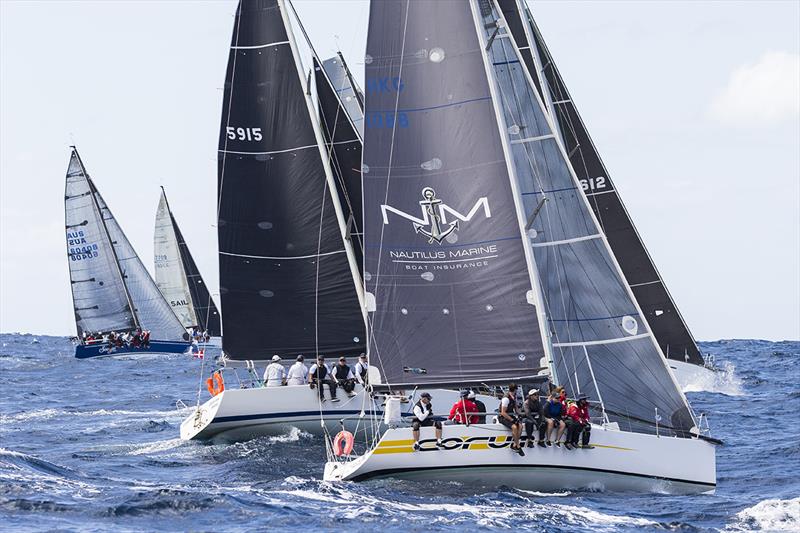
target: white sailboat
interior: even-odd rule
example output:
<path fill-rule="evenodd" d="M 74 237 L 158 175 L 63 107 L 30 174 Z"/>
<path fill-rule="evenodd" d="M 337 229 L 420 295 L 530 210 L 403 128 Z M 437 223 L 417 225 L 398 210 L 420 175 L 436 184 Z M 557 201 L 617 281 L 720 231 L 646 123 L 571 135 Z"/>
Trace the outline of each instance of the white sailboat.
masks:
<path fill-rule="evenodd" d="M 155 280 L 159 289 L 185 328 L 192 333 L 208 335 L 209 339 L 198 339 L 204 345 L 221 346 L 221 330 L 219 313 L 208 288 L 201 275 L 169 206 L 165 191 L 162 187 L 155 223 L 154 236 L 154 252 Z"/>
<path fill-rule="evenodd" d="M 332 401 L 326 384 L 323 403 L 309 385 L 263 387 L 260 371 L 275 354 L 288 366 L 303 354 L 309 366 L 319 354 L 331 361 L 347 355 L 351 366 L 365 349 L 365 319 L 360 266 L 361 248 L 361 140 L 357 129 L 341 106 L 342 86 L 335 89 L 323 68 L 316 71 L 321 108 L 319 117 L 301 64 L 285 3 L 277 0 L 242 0 L 237 9 L 227 72 L 220 134 L 218 175 L 220 288 L 224 336 L 222 369 L 216 370 L 208 389 L 214 397 L 199 405 L 181 424 L 182 439 L 242 439 L 283 432 L 290 426 L 321 434 L 343 426 L 354 432 L 368 418 L 372 425 L 382 416 L 382 396 L 374 397 L 357 384 L 352 397 L 339 391 L 337 401 Z M 454 403 L 459 398 L 456 389 L 436 392 L 438 402 Z M 368 380 L 381 383 L 379 368 L 372 367 Z M 481 396 L 489 411 L 497 406 L 495 397 Z M 409 389 L 408 409 L 422 391 Z M 247 378 L 238 382 L 237 367 L 247 367 Z M 347 75 L 339 80 L 349 83 Z"/>
<path fill-rule="evenodd" d="M 532 448 L 523 456 L 509 450 L 511 435 L 505 426 L 494 423 L 444 427 L 444 451 L 431 446 L 432 428 L 422 428 L 422 451 L 413 451 L 412 429 L 397 424 L 369 443 L 361 456 L 331 457 L 324 472 L 325 480 L 336 481 L 387 477 L 458 480 L 479 486 L 508 485 L 531 490 L 596 489 L 682 493 L 713 492 L 716 484 L 715 440 L 703 434 L 663 355 L 591 209 L 526 68 L 521 68 L 519 51 L 495 0 L 372 1 L 366 59 L 366 100 L 363 169 L 365 273 L 370 363 L 381 366 L 384 382 L 405 388 L 440 379 L 472 381 L 479 374 L 509 381 L 534 380 L 540 359 L 546 362 L 552 382 L 564 386 L 571 397 L 589 393 L 593 400 L 592 449 Z M 427 373 L 408 375 L 407 367 L 424 367 Z"/>

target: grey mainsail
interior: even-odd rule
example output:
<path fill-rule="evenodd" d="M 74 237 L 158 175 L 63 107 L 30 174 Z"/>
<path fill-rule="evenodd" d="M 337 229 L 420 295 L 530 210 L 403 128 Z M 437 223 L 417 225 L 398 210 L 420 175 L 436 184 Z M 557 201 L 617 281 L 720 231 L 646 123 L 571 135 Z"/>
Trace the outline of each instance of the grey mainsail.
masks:
<path fill-rule="evenodd" d="M 534 83 L 552 117 L 575 172 L 616 258 L 664 354 L 671 359 L 703 365 L 704 360 L 694 338 L 676 305 L 635 227 L 564 82 L 537 25 L 524 5 L 524 0 L 497 0 Z"/>
<path fill-rule="evenodd" d="M 90 218 L 95 219 L 91 223 L 97 230 L 92 229 L 89 237 L 96 240 L 82 244 L 81 248 L 91 246 L 92 254 L 80 250 L 70 253 L 70 269 L 79 333 L 105 331 L 110 329 L 129 330 L 139 326 L 150 331 L 153 339 L 172 341 L 184 340 L 185 330 L 163 297 L 108 207 L 86 172 L 76 150 L 73 150 L 67 175 L 66 209 L 68 234 L 70 228 L 87 221 L 84 227 L 88 230 Z M 126 327 L 112 327 L 102 321 L 94 321 L 90 318 L 100 309 L 113 308 L 114 322 L 125 323 Z M 124 310 L 118 310 L 124 294 L 128 310 L 132 305 L 133 311 L 129 319 Z M 98 264 L 97 275 L 90 276 L 92 265 Z M 114 285 L 113 291 L 105 290 L 107 280 Z M 109 268 L 110 260 L 114 260 L 114 268 Z M 81 261 L 72 261 L 79 256 Z M 115 275 L 117 280 L 108 280 Z M 77 287 L 79 297 L 74 293 Z"/>
<path fill-rule="evenodd" d="M 553 130 L 541 100 L 524 68 L 512 37 L 494 2 L 479 1 L 481 19 L 508 138 L 526 212 L 528 235 L 533 248 L 546 306 L 553 348 L 554 370 L 559 381 L 572 395 L 586 393 L 603 402 L 607 418 L 624 429 L 642 432 L 655 432 L 657 420 L 662 417 L 661 428 L 687 438 L 695 424 L 687 403 L 667 367 L 660 349 L 621 272 Z"/>
<path fill-rule="evenodd" d="M 351 355 L 364 351 L 365 325 L 337 211 L 338 200 L 330 187 L 326 171 L 327 155 L 317 136 L 306 95 L 305 76 L 300 74 L 283 3 L 275 0 L 242 0 L 237 8 L 225 82 L 218 157 L 218 229 L 221 303 L 223 314 L 223 349 L 230 359 L 270 359 L 274 353 L 290 359 L 300 354 Z"/>
<path fill-rule="evenodd" d="M 366 60 L 366 99 L 363 173 L 365 232 L 365 283 L 368 293 L 370 361 L 379 367 L 386 382 L 398 385 L 525 378 L 536 374 L 544 352 L 519 219 L 477 36 L 469 4 L 462 0 L 417 0 L 392 2 L 373 1 L 371 5 Z"/>

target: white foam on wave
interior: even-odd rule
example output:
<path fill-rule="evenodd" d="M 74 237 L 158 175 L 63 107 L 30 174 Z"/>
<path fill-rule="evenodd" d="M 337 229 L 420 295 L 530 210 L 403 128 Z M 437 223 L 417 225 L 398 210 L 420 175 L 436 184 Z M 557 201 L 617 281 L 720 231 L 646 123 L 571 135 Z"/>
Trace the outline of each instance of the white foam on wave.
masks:
<path fill-rule="evenodd" d="M 764 500 L 751 507 L 745 509 L 736 514 L 736 522 L 727 526 L 726 531 L 750 531 L 754 530 L 775 531 L 800 531 L 800 497 L 788 500 L 774 499 Z"/>
<path fill-rule="evenodd" d="M 128 452 L 128 455 L 148 455 L 166 451 L 180 446 L 188 442 L 180 438 L 169 439 L 135 445 L 133 449 Z"/>
<path fill-rule="evenodd" d="M 742 380 L 735 375 L 735 365 L 727 360 L 722 366 L 711 372 L 703 370 L 691 374 L 683 385 L 682 389 L 684 393 L 695 392 L 708 392 L 722 394 L 729 396 L 740 396 L 744 395 L 743 384 Z"/>
<path fill-rule="evenodd" d="M 146 411 L 140 411 L 109 409 L 103 409 L 88 411 L 75 411 L 61 410 L 50 408 L 19 413 L 11 415 L 0 415 L 0 423 L 10 423 L 26 421 L 43 420 L 59 417 L 90 417 L 113 416 L 122 416 L 129 420 L 135 420 L 155 418 L 166 419 L 181 419 L 187 416 L 191 413 L 192 408 L 188 407 L 184 409 L 177 409 Z"/>

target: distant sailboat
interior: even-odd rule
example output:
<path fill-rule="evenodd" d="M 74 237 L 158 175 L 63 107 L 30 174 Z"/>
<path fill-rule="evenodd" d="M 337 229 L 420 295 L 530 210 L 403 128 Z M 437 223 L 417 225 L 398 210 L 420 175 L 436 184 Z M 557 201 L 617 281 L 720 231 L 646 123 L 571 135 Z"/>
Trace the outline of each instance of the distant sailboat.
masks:
<path fill-rule="evenodd" d="M 86 171 L 77 150 L 73 146 L 66 178 L 65 209 L 67 252 L 78 340 L 75 356 L 79 358 L 114 355 L 146 353 L 182 353 L 188 349 L 187 335 L 179 320 L 166 302 Z"/>
<path fill-rule="evenodd" d="M 697 380 L 699 373 L 711 373 L 686 323 L 677 307 L 644 244 L 595 146 L 538 28 L 525 5 L 525 0 L 498 0 L 499 4 L 514 38 L 520 49 L 522 63 L 529 72 L 538 92 L 557 127 L 557 133 L 564 146 L 574 170 L 592 209 L 624 274 L 626 279 L 678 381 L 684 387 L 688 381 L 713 383 L 713 380 Z"/>
<path fill-rule="evenodd" d="M 168 204 L 163 186 L 156 216 L 154 239 L 155 278 L 157 286 L 180 320 L 184 328 L 206 333 L 210 337 L 218 339 L 221 335 L 220 316 L 209 290 L 200 273 Z"/>
<path fill-rule="evenodd" d="M 446 426 L 441 444 L 434 445 L 432 428 L 423 428 L 419 451 L 414 451 L 411 427 L 393 427 L 368 444 L 366 454 L 346 459 L 331 456 L 323 476 L 330 481 L 396 477 L 423 480 L 456 480 L 482 486 L 510 486 L 531 490 L 600 489 L 686 493 L 713 492 L 716 484 L 715 440 L 702 434 L 685 397 L 678 388 L 590 208 L 529 76 L 519 67 L 520 53 L 494 0 L 372 0 L 367 44 L 364 164 L 364 266 L 370 363 L 381 367 L 385 383 L 376 388 L 407 388 L 445 381 L 452 383 L 525 381 L 534 384 L 547 380 L 564 387 L 569 397 L 592 395 L 592 449 L 567 450 L 551 447 L 511 453 L 511 432 L 498 423 Z"/>

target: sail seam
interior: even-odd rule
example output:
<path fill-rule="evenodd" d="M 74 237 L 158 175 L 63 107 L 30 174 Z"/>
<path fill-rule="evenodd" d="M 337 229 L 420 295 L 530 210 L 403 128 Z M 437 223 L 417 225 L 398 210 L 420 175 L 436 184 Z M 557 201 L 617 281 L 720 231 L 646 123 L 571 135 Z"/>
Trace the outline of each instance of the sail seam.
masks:
<path fill-rule="evenodd" d="M 282 150 L 261 152 L 239 151 L 232 151 L 221 149 L 217 150 L 219 152 L 227 154 L 252 155 L 267 155 L 284 153 L 291 152 L 297 150 L 312 148 L 316 148 L 318 146 L 315 144 L 309 145 L 290 148 Z"/>
<path fill-rule="evenodd" d="M 657 280 L 629 285 L 631 288 L 636 287 L 662 283 L 662 279 L 657 279 Z"/>
<path fill-rule="evenodd" d="M 553 343 L 553 347 L 576 347 L 600 345 L 611 344 L 636 340 L 650 337 L 650 333 L 643 333 L 645 334 L 634 335 L 634 336 L 618 338 L 602 340 L 590 341 L 567 342 L 561 343 Z"/>
<path fill-rule="evenodd" d="M 542 247 L 555 246 L 565 244 L 570 244 L 576 242 L 598 239 L 602 238 L 602 234 L 594 234 L 591 235 L 569 239 L 540 243 L 532 243 L 532 247 Z"/>
<path fill-rule="evenodd" d="M 509 142 L 512 144 L 520 144 L 532 142 L 546 139 L 555 138 L 555 135 L 551 133 L 552 134 L 548 134 L 535 137 L 527 138 L 512 140 Z"/>
<path fill-rule="evenodd" d="M 303 259 L 327 256 L 343 253 L 345 253 L 345 249 L 319 254 L 314 254 L 299 256 L 267 256 L 253 255 L 239 254 L 220 251 L 219 254 L 227 256 L 260 259 L 273 259 L 280 260 Z"/>
<path fill-rule="evenodd" d="M 231 49 L 238 50 L 258 49 L 265 48 L 272 46 L 282 45 L 289 44 L 288 40 L 283 41 L 275 42 L 260 45 L 238 46 L 231 46 Z"/>

